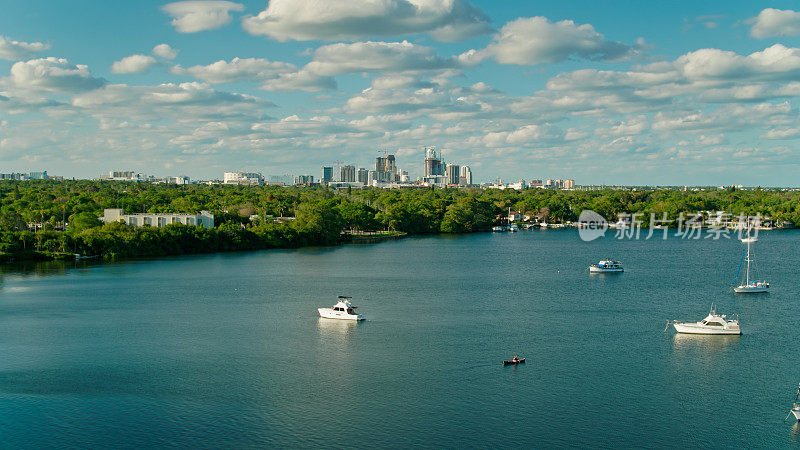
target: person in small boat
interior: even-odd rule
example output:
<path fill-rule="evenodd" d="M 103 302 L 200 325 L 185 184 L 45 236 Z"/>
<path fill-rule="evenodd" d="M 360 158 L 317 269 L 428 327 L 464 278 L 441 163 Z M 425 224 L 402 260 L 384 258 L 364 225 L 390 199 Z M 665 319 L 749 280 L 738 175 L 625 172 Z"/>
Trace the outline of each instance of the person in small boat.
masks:
<path fill-rule="evenodd" d="M 513 358 L 512 357 L 512 361 L 517 361 L 518 359 L 517 355 L 515 354 Z"/>

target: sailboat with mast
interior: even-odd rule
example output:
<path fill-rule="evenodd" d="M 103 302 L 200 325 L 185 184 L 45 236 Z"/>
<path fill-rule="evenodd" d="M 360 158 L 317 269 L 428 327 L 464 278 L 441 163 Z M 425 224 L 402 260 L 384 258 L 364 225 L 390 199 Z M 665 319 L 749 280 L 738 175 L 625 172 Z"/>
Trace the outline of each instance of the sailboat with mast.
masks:
<path fill-rule="evenodd" d="M 766 281 L 751 281 L 750 276 L 751 262 L 753 261 L 751 257 L 751 244 L 757 242 L 757 237 L 747 237 L 740 240 L 747 245 L 746 248 L 746 256 L 743 261 L 746 261 L 746 272 L 745 283 L 737 286 L 736 283 L 739 279 L 739 275 L 741 268 L 741 260 L 734 283 L 734 293 L 760 293 L 769 292 L 770 283 Z"/>
<path fill-rule="evenodd" d="M 797 391 L 796 396 L 791 409 L 789 413 L 784 421 L 790 417 L 788 416 L 794 415 L 795 419 L 799 422 L 800 422 L 800 403 L 798 403 L 798 399 L 800 398 L 800 386 L 799 386 Z"/>

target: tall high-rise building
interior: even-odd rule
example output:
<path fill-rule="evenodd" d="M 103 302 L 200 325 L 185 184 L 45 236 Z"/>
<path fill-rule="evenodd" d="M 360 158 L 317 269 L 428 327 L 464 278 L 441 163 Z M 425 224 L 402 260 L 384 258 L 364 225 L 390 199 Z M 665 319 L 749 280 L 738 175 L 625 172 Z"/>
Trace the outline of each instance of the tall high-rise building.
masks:
<path fill-rule="evenodd" d="M 388 155 L 385 157 L 377 157 L 375 163 L 375 171 L 379 181 L 386 182 L 392 182 L 397 181 L 397 169 L 394 155 Z"/>
<path fill-rule="evenodd" d="M 333 180 L 333 167 L 329 167 L 325 166 L 326 167 L 322 167 L 322 171 L 321 182 L 323 183 L 328 182 Z"/>
<path fill-rule="evenodd" d="M 452 163 L 446 164 L 445 177 L 445 183 L 448 185 L 459 185 L 460 170 L 460 166 Z"/>
<path fill-rule="evenodd" d="M 356 182 L 356 170 L 355 166 L 349 165 L 344 165 L 346 166 L 341 166 L 340 170 L 340 174 L 339 181 L 346 182 Z"/>
<path fill-rule="evenodd" d="M 564 180 L 563 188 L 566 189 L 574 189 L 575 187 L 575 183 L 574 179 L 568 179 Z"/>
<path fill-rule="evenodd" d="M 440 176 L 444 175 L 444 165 L 440 155 L 434 147 L 425 147 L 426 154 L 424 164 L 424 177 L 428 178 L 429 177 Z"/>
<path fill-rule="evenodd" d="M 363 185 L 367 185 L 368 183 L 368 175 L 369 173 L 367 169 L 363 168 L 359 168 L 357 172 L 357 181 L 363 184 Z"/>
<path fill-rule="evenodd" d="M 470 166 L 461 166 L 459 176 L 459 185 L 464 186 L 468 186 L 472 185 L 472 174 Z"/>

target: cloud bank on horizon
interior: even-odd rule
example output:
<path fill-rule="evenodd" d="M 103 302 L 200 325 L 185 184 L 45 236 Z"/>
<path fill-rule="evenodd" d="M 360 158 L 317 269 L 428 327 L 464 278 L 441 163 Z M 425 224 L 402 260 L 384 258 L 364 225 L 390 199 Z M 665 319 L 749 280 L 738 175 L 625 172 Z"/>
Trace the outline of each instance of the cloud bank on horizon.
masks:
<path fill-rule="evenodd" d="M 447 160 L 471 165 L 479 180 L 570 177 L 581 183 L 797 185 L 800 81 L 800 11 L 753 6 L 734 14 L 699 15 L 688 2 L 673 15 L 643 14 L 656 22 L 628 30 L 611 11 L 590 11 L 573 18 L 555 5 L 547 11 L 527 3 L 482 6 L 462 0 L 270 0 L 266 7 L 242 2 L 197 0 L 169 3 L 157 8 L 141 4 L 116 24 L 132 36 L 122 43 L 107 39 L 100 50 L 92 30 L 72 39 L 68 28 L 48 30 L 29 24 L 14 25 L 14 17 L 32 13 L 20 3 L 0 23 L 0 107 L 0 163 L 3 172 L 42 169 L 69 176 L 94 176 L 112 168 L 213 178 L 230 169 L 318 175 L 319 167 L 338 160 L 367 167 L 381 148 L 396 153 L 400 167 L 420 176 L 423 145 L 441 148 Z"/>

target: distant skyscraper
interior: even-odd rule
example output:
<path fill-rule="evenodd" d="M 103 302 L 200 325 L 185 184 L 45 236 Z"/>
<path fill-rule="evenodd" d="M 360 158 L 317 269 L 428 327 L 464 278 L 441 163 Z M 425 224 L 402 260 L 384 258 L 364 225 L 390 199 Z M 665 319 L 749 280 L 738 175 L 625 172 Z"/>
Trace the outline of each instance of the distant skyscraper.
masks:
<path fill-rule="evenodd" d="M 565 180 L 564 181 L 564 186 L 563 184 L 564 189 L 574 189 L 575 187 L 575 183 L 574 179 L 567 179 Z"/>
<path fill-rule="evenodd" d="M 463 186 L 467 186 L 472 185 L 472 174 L 470 166 L 461 166 L 460 170 L 459 179 L 459 185 Z"/>
<path fill-rule="evenodd" d="M 328 182 L 333 180 L 333 167 L 322 167 L 322 171 L 321 182 Z"/>
<path fill-rule="evenodd" d="M 440 154 L 436 152 L 435 147 L 425 147 L 426 154 L 424 164 L 424 178 L 444 175 L 444 165 L 441 158 Z"/>
<path fill-rule="evenodd" d="M 389 155 L 385 157 L 376 157 L 375 170 L 378 180 L 384 182 L 392 182 L 397 181 L 397 171 L 395 157 L 394 155 Z"/>
<path fill-rule="evenodd" d="M 356 182 L 356 170 L 355 166 L 349 165 L 345 165 L 340 168 L 340 176 L 339 181 L 346 182 Z"/>
<path fill-rule="evenodd" d="M 446 164 L 445 179 L 447 185 L 459 185 L 460 170 L 460 166 L 452 163 Z"/>
<path fill-rule="evenodd" d="M 368 183 L 368 176 L 369 172 L 364 168 L 359 168 L 357 172 L 357 181 L 365 185 L 369 184 Z"/>

